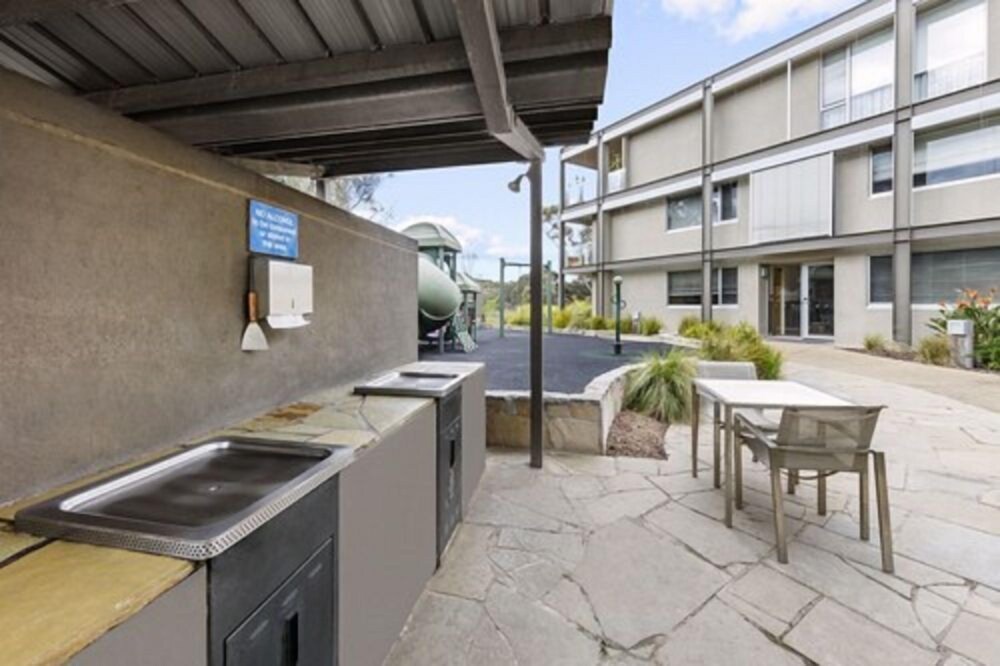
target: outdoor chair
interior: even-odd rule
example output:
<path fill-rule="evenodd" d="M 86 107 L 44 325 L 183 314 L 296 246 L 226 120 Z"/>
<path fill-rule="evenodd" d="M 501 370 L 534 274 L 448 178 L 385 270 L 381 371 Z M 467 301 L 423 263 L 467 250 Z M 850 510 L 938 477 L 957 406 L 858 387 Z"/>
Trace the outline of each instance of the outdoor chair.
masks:
<path fill-rule="evenodd" d="M 756 366 L 750 362 L 699 361 L 696 366 L 696 377 L 706 379 L 741 380 L 757 380 Z M 721 434 L 725 427 L 720 416 L 720 405 L 714 401 L 712 406 L 713 428 L 713 483 L 716 488 L 721 487 Z M 777 421 L 768 418 L 762 409 L 746 409 L 735 412 L 745 416 L 760 429 L 766 431 L 776 431 L 778 426 Z M 697 445 L 693 441 L 691 454 L 693 461 L 697 461 Z M 693 463 L 693 476 L 697 476 L 697 463 Z"/>
<path fill-rule="evenodd" d="M 869 455 L 873 456 L 882 563 L 883 570 L 890 574 L 893 570 L 892 540 L 884 453 L 870 448 L 881 406 L 848 406 L 843 407 L 786 408 L 783 412 L 777 434 L 769 433 L 759 428 L 743 415 L 736 416 L 734 431 L 737 447 L 734 457 L 735 507 L 742 508 L 742 464 L 740 452 L 743 444 L 751 449 L 756 460 L 762 461 L 769 467 L 775 531 L 779 562 L 788 563 L 788 557 L 782 495 L 781 470 L 797 475 L 802 471 L 813 471 L 817 482 L 817 506 L 819 515 L 826 515 L 826 478 L 839 472 L 850 472 L 859 474 L 860 539 L 869 541 Z"/>

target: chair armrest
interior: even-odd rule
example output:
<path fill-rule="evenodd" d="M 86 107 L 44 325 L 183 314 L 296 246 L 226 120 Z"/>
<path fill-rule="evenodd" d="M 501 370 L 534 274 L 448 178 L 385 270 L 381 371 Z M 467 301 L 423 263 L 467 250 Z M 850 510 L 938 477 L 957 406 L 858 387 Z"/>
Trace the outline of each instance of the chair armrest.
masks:
<path fill-rule="evenodd" d="M 770 447 L 776 446 L 776 442 L 772 439 L 771 435 L 757 425 L 750 419 L 746 415 L 736 414 L 735 420 L 738 427 L 737 430 L 743 438 L 760 440 L 763 443 Z"/>

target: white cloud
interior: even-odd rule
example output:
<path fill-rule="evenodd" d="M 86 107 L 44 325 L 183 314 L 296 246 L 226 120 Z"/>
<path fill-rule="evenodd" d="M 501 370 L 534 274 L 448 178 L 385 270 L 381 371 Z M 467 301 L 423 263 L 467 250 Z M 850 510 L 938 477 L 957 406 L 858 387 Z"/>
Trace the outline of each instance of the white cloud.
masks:
<path fill-rule="evenodd" d="M 710 22 L 719 33 L 734 42 L 763 33 L 773 32 L 782 28 L 790 22 L 824 18 L 857 3 L 859 0 L 661 0 L 662 7 L 667 12 L 688 20 Z"/>
<path fill-rule="evenodd" d="M 498 258 L 502 257 L 515 260 L 526 257 L 529 253 L 529 249 L 526 245 L 506 242 L 500 235 L 492 235 L 489 240 L 489 243 L 485 250 L 487 256 Z"/>

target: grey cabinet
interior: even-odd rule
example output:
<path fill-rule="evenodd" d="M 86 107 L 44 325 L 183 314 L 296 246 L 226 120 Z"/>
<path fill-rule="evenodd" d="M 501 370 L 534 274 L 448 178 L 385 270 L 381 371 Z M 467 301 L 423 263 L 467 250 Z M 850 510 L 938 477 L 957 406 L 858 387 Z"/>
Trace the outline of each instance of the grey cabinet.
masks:
<path fill-rule="evenodd" d="M 340 664 L 344 666 L 380 666 L 402 630 L 412 608 L 435 570 L 436 560 L 436 465 L 435 410 L 430 400 L 399 428 L 383 434 L 383 440 L 340 474 L 340 491 L 338 603 Z"/>
<path fill-rule="evenodd" d="M 226 666 L 286 666 L 327 665 L 333 663 L 334 646 L 330 635 L 333 622 L 333 550 L 332 541 L 328 541 L 283 584 L 240 626 L 225 641 Z"/>

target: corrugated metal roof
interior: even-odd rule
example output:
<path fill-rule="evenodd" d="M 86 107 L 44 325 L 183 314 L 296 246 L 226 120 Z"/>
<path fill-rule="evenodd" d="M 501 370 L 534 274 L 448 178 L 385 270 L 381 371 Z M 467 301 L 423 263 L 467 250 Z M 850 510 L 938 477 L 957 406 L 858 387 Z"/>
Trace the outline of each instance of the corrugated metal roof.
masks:
<path fill-rule="evenodd" d="M 0 1 L 0 64 L 48 84 L 88 96 L 194 144 L 228 154 L 314 162 L 354 170 L 495 161 L 516 156 L 487 130 L 466 54 L 454 0 L 78 0 L 66 4 L 16 3 L 8 10 Z M 538 140 L 547 145 L 583 139 L 590 132 L 603 91 L 610 37 L 610 0 L 491 0 L 504 54 L 509 102 Z"/>

